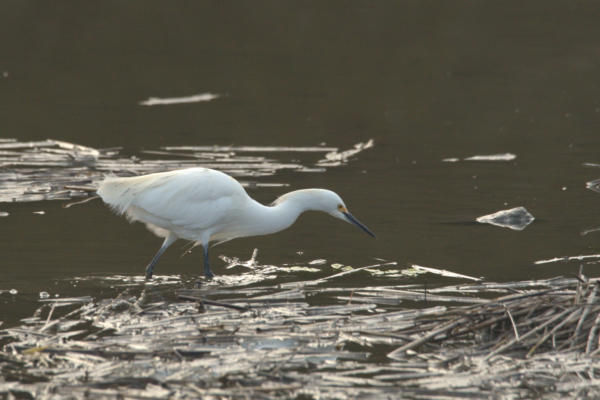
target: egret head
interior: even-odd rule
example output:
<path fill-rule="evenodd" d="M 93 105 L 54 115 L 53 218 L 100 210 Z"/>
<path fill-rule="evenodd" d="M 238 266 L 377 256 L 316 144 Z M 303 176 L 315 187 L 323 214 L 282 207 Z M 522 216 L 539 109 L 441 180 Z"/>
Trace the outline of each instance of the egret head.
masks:
<path fill-rule="evenodd" d="M 374 233 L 351 214 L 348 210 L 340 196 L 334 192 L 327 190 L 323 190 L 323 197 L 322 201 L 323 207 L 322 211 L 326 212 L 335 217 L 343 220 L 347 222 L 355 225 L 369 235 L 375 238 L 376 237 Z"/>
<path fill-rule="evenodd" d="M 335 192 L 325 189 L 303 189 L 284 194 L 274 201 L 271 205 L 276 206 L 284 204 L 289 205 L 301 212 L 311 210 L 325 212 L 335 217 L 357 226 L 370 236 L 375 237 L 374 233 L 358 220 L 349 212 L 342 199 Z"/>

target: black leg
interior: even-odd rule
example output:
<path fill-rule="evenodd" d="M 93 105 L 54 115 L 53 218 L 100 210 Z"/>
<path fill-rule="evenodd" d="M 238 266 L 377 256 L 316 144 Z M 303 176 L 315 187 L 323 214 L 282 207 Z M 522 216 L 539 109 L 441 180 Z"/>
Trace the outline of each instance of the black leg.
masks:
<path fill-rule="evenodd" d="M 164 241 L 162 245 L 158 251 L 150 262 L 146 268 L 146 279 L 151 279 L 153 274 L 153 270 L 155 265 L 158 261 L 160 257 L 171 244 L 178 239 L 174 235 L 170 234 Z"/>
<path fill-rule="evenodd" d="M 162 248 L 164 247 L 161 247 L 147 266 L 145 271 L 146 277 L 147 280 L 151 279 L 153 274 L 153 270 L 155 265 L 162 254 L 164 253 L 165 249 Z"/>
<path fill-rule="evenodd" d="M 204 273 L 206 278 L 211 280 L 214 276 L 210 268 L 209 255 L 208 248 L 204 246 L 203 245 L 204 253 Z"/>

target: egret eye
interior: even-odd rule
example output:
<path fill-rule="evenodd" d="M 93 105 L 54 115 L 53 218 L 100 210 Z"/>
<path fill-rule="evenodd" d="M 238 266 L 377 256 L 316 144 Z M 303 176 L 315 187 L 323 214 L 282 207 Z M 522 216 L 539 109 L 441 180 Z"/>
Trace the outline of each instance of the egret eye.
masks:
<path fill-rule="evenodd" d="M 339 210 L 337 211 L 343 212 L 347 212 L 347 210 L 344 206 L 340 204 L 341 205 L 338 205 L 337 209 Z"/>

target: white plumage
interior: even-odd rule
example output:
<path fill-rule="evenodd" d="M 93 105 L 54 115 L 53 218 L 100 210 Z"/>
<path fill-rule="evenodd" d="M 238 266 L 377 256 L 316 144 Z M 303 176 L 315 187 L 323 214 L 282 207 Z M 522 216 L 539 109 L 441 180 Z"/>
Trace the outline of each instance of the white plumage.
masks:
<path fill-rule="evenodd" d="M 101 183 L 97 192 L 104 202 L 120 214 L 125 214 L 130 221 L 144 222 L 150 231 L 165 239 L 163 244 L 146 269 L 147 279 L 152 276 L 153 268 L 161 255 L 174 241 L 180 238 L 193 241 L 203 245 L 204 251 L 205 275 L 209 278 L 213 276 L 209 266 L 208 255 L 208 247 L 211 242 L 221 242 L 240 237 L 270 234 L 284 229 L 290 226 L 302 212 L 309 210 L 323 211 L 357 225 L 370 235 L 374 236 L 371 231 L 359 222 L 348 212 L 342 199 L 332 191 L 321 189 L 308 189 L 291 192 L 280 197 L 270 206 L 262 205 L 249 197 L 241 184 L 227 174 L 207 168 L 191 168 L 134 177 L 108 177 Z"/>

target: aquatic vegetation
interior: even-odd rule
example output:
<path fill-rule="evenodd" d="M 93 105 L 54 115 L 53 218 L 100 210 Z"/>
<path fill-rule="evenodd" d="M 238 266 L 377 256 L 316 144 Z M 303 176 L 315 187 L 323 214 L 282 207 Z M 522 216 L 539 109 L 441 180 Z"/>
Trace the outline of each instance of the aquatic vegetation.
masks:
<path fill-rule="evenodd" d="M 0 139 L 0 202 L 22 202 L 46 200 L 68 200 L 88 196 L 96 190 L 98 184 L 106 175 L 131 176 L 199 166 L 217 169 L 235 177 L 247 188 L 288 186 L 287 182 L 258 182 L 257 178 L 274 175 L 283 170 L 310 173 L 324 172 L 328 168 L 343 165 L 360 152 L 374 146 L 372 139 L 365 144 L 359 143 L 352 149 L 344 151 L 334 147 L 319 146 L 305 147 L 249 146 L 169 146 L 159 149 L 141 151 L 138 155 L 124 156 L 119 148 L 96 149 L 86 146 L 50 139 L 42 141 L 20 142 L 15 139 Z M 324 166 L 319 156 L 333 160 Z M 299 154 L 304 154 L 302 162 L 295 160 Z"/>
<path fill-rule="evenodd" d="M 341 285 L 344 275 L 394 268 L 395 262 L 355 268 L 340 272 L 341 268 L 327 268 L 325 278 L 261 286 L 259 281 L 247 286 L 212 284 L 193 289 L 179 288 L 175 300 L 165 296 L 173 291 L 140 282 L 113 298 L 96 300 L 91 297 L 40 299 L 41 307 L 20 325 L 0 331 L 3 346 L 0 352 L 0 393 L 6 396 L 23 396 L 37 398 L 109 397 L 136 398 L 156 397 L 285 398 L 302 396 L 331 399 L 395 397 L 445 399 L 451 397 L 488 398 L 492 397 L 519 398 L 542 395 L 549 398 L 599 396 L 600 388 L 595 360 L 599 351 L 600 306 L 596 302 L 599 280 L 583 277 L 505 283 L 479 282 L 425 288 L 421 285 L 401 284 L 352 288 Z M 266 282 L 268 266 L 258 265 L 240 275 L 257 276 Z M 325 300 L 316 305 L 315 296 Z"/>

